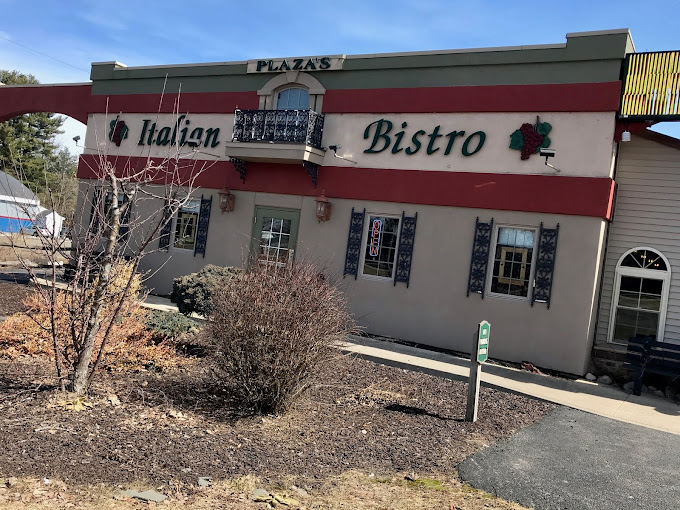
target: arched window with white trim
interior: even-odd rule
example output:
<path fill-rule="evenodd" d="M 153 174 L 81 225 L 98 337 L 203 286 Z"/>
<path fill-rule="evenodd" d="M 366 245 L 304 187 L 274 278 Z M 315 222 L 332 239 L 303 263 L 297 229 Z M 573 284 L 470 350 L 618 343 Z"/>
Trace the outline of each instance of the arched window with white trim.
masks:
<path fill-rule="evenodd" d="M 663 341 L 671 272 L 669 261 L 659 252 L 649 247 L 640 247 L 627 251 L 617 263 L 608 338 L 611 343 L 626 344 L 632 336 L 650 336 L 659 341 Z"/>
<path fill-rule="evenodd" d="M 310 99 L 308 90 L 300 87 L 296 87 L 292 88 L 286 88 L 278 92 L 276 109 L 281 110 L 308 110 L 310 107 Z"/>

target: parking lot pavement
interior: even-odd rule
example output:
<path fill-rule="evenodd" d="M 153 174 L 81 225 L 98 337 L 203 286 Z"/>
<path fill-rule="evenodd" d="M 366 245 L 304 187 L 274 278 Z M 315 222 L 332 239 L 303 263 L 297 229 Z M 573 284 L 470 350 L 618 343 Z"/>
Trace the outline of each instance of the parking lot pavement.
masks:
<path fill-rule="evenodd" d="M 478 452 L 464 461 L 459 468 L 460 477 L 473 486 L 498 496 L 538 510 L 676 510 L 680 508 L 680 438 L 676 435 L 638 426 L 564 407 L 559 407 L 539 422 L 518 432 L 509 439 Z"/>

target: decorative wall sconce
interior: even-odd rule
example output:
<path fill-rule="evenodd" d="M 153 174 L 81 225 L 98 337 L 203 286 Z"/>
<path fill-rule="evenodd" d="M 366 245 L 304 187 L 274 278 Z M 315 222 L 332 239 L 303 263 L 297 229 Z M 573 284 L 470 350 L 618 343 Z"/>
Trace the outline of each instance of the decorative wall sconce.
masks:
<path fill-rule="evenodd" d="M 227 212 L 231 212 L 234 210 L 235 202 L 236 195 L 232 194 L 226 187 L 219 191 L 219 205 L 222 213 Z"/>
<path fill-rule="evenodd" d="M 316 217 L 319 222 L 324 222 L 330 220 L 332 205 L 329 201 L 325 195 L 325 191 L 323 191 L 321 195 L 315 199 L 316 203 Z"/>

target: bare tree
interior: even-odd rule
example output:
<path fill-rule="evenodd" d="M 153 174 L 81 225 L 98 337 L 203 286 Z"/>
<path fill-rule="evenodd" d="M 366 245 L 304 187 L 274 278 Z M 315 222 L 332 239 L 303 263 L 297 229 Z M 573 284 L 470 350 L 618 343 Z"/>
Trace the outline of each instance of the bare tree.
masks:
<path fill-rule="evenodd" d="M 111 158 L 105 151 L 95 150 L 95 164 L 86 163 L 93 158 L 82 159 L 80 164 L 86 164 L 92 178 L 87 186 L 81 183 L 79 206 L 73 219 L 72 246 L 45 227 L 35 229 L 48 262 L 48 275 L 40 275 L 24 255 L 17 255 L 32 280 L 50 319 L 39 324 L 51 337 L 57 376 L 62 387 L 80 395 L 87 391 L 105 354 L 105 349 L 115 324 L 125 315 L 131 301 L 137 298 L 134 282 L 143 258 L 152 252 L 160 250 L 159 241 L 169 235 L 169 225 L 175 215 L 191 198 L 196 189 L 196 179 L 215 162 L 196 160 L 197 151 L 178 144 L 163 158 L 147 158 L 142 168 L 132 168 L 129 159 L 123 162 L 119 158 Z M 58 268 L 64 255 L 70 260 L 66 282 L 58 289 Z M 175 103 L 174 120 L 182 119 L 177 115 L 179 99 Z M 48 191 L 51 209 L 55 204 L 53 194 Z M 95 133 L 98 147 L 109 145 L 99 143 L 100 133 Z"/>

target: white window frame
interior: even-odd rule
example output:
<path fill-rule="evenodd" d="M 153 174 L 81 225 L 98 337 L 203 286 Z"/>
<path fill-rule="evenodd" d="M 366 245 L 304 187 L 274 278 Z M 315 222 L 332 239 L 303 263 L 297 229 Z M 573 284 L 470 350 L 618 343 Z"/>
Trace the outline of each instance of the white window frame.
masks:
<path fill-rule="evenodd" d="M 393 282 L 398 258 L 402 223 L 402 216 L 397 214 L 388 214 L 375 212 L 369 213 L 365 213 L 364 230 L 362 237 L 362 249 L 359 264 L 359 276 L 364 279 L 386 282 Z M 396 219 L 398 220 L 397 233 L 394 262 L 390 277 L 367 274 L 363 274 L 366 253 L 366 249 L 371 222 L 370 220 L 371 216 Z"/>
<path fill-rule="evenodd" d="M 495 298 L 526 302 L 531 300 L 534 291 L 535 279 L 535 272 L 536 260 L 538 255 L 539 233 L 539 228 L 534 226 L 510 224 L 496 224 L 494 227 L 493 236 L 490 248 L 488 263 L 486 290 L 486 294 Z M 508 228 L 522 230 L 530 230 L 534 232 L 534 242 L 532 258 L 529 277 L 529 289 L 526 297 L 493 292 L 492 287 L 495 258 L 495 253 L 497 246 L 499 232 L 501 228 Z"/>
<path fill-rule="evenodd" d="M 181 253 L 194 253 L 198 232 L 198 223 L 200 219 L 200 212 L 201 198 L 189 198 L 183 206 L 178 209 L 173 217 L 172 222 L 170 245 L 170 248 L 174 251 Z M 195 232 L 194 245 L 192 248 L 184 248 L 175 246 L 176 231 L 178 218 L 182 208 L 187 206 L 190 202 L 197 202 L 198 211 L 197 216 Z"/>
<path fill-rule="evenodd" d="M 663 284 L 656 341 L 661 342 L 665 341 L 664 337 L 671 275 L 671 266 L 668 260 L 660 250 L 645 246 L 640 246 L 626 251 L 619 259 L 616 266 L 614 277 L 614 289 L 611 303 L 607 338 L 607 342 L 616 345 L 622 345 L 627 346 L 628 342 L 615 341 L 614 337 L 616 317 L 616 312 L 619 299 L 621 276 L 628 276 L 653 279 L 662 280 Z M 666 271 L 662 271 L 651 269 L 629 267 L 621 265 L 623 261 L 629 254 L 642 250 L 651 251 L 659 255 L 664 261 L 666 265 Z M 680 343 L 671 340 L 667 343 Z"/>

